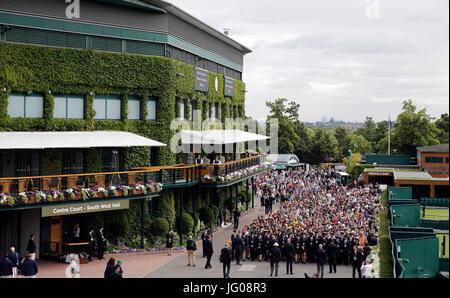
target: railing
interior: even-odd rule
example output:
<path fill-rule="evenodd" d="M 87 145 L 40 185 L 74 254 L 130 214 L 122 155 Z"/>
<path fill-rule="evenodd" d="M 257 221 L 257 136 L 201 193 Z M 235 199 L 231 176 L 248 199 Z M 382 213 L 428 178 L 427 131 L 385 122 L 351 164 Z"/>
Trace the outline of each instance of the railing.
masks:
<path fill-rule="evenodd" d="M 249 176 L 262 169 L 258 167 L 264 159 L 264 154 L 231 162 L 220 164 L 206 164 L 186 166 L 182 164 L 167 166 L 134 168 L 130 171 L 114 172 L 39 176 L 25 177 L 16 177 L 0 178 L 0 205 L 6 205 L 27 204 L 30 199 L 33 203 L 71 199 L 87 199 L 99 197 L 118 196 L 117 191 L 124 195 L 136 194 L 136 188 L 138 194 L 150 192 L 159 192 L 161 187 L 180 187 L 201 182 L 208 183 L 209 181 L 203 177 L 216 177 L 213 182 L 223 183 Z M 233 178 L 227 180 L 227 176 Z"/>

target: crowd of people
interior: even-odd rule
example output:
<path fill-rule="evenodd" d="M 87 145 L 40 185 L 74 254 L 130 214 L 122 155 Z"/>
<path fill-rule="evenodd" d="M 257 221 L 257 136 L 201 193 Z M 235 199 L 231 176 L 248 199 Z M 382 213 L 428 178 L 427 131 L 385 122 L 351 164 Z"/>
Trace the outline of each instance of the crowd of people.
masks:
<path fill-rule="evenodd" d="M 269 261 L 271 265 L 271 274 L 277 275 L 279 262 L 286 260 L 286 274 L 293 274 L 293 263 L 317 263 L 317 276 L 323 277 L 324 268 L 327 262 L 329 266 L 329 273 L 337 273 L 336 265 L 351 265 L 353 269 L 352 277 L 371 276 L 371 264 L 367 257 L 370 253 L 370 246 L 378 243 L 376 234 L 378 230 L 375 220 L 376 215 L 380 212 L 379 193 L 378 187 L 370 186 L 362 187 L 356 184 L 345 186 L 339 185 L 336 179 L 335 171 L 331 169 L 312 169 L 306 170 L 269 171 L 256 178 L 256 196 L 260 201 L 265 214 L 261 215 L 250 224 L 239 230 L 235 230 L 231 238 L 231 259 L 235 259 L 237 265 L 246 260 L 257 261 Z M 279 209 L 273 212 L 272 205 L 279 202 Z"/>

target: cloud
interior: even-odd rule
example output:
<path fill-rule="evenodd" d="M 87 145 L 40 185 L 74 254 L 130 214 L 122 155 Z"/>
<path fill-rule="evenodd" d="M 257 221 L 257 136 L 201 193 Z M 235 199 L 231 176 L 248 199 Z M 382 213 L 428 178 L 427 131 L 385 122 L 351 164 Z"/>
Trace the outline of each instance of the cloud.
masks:
<path fill-rule="evenodd" d="M 336 119 L 363 121 L 366 116 L 372 116 L 377 121 L 385 120 L 389 112 L 393 118 L 401 111 L 401 101 L 410 98 L 420 108 L 425 107 L 430 114 L 437 116 L 448 111 L 449 85 L 449 38 L 448 21 L 449 2 L 440 0 L 380 0 L 379 17 L 371 18 L 367 14 L 369 2 L 360 0 L 288 0 L 280 0 L 276 2 L 265 0 L 228 1 L 224 2 L 205 0 L 168 0 L 221 32 L 222 28 L 231 28 L 231 37 L 252 49 L 253 53 L 245 56 L 243 79 L 247 86 L 246 113 L 254 118 L 263 118 L 269 113 L 264 101 L 285 97 L 300 104 L 300 118 L 305 121 L 319 121 L 322 115 L 332 116 Z"/>

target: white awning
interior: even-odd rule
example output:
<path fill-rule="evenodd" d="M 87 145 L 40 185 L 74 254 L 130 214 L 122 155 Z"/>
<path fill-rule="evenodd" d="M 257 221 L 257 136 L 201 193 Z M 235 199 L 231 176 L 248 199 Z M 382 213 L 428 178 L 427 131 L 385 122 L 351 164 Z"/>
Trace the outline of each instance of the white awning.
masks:
<path fill-rule="evenodd" d="M 265 140 L 269 139 L 269 137 L 262 135 L 251 133 L 245 131 L 237 130 L 208 130 L 202 131 L 182 130 L 181 133 L 182 140 L 182 144 L 225 144 L 240 143 L 250 141 L 256 141 Z"/>
<path fill-rule="evenodd" d="M 82 148 L 105 147 L 121 147 L 144 146 L 152 147 L 167 146 L 164 144 L 132 133 L 120 131 L 71 131 L 67 132 L 0 132 L 0 149 L 33 149 L 56 148 Z"/>

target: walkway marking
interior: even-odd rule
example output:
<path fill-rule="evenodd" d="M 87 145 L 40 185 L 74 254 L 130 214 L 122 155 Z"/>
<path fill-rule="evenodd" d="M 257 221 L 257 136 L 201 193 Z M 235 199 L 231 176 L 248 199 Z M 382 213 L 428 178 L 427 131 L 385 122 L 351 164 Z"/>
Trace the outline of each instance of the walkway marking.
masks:
<path fill-rule="evenodd" d="M 256 267 L 256 265 L 248 265 L 244 264 L 246 265 L 241 265 L 239 269 L 237 270 L 240 271 L 254 271 L 254 270 Z"/>

